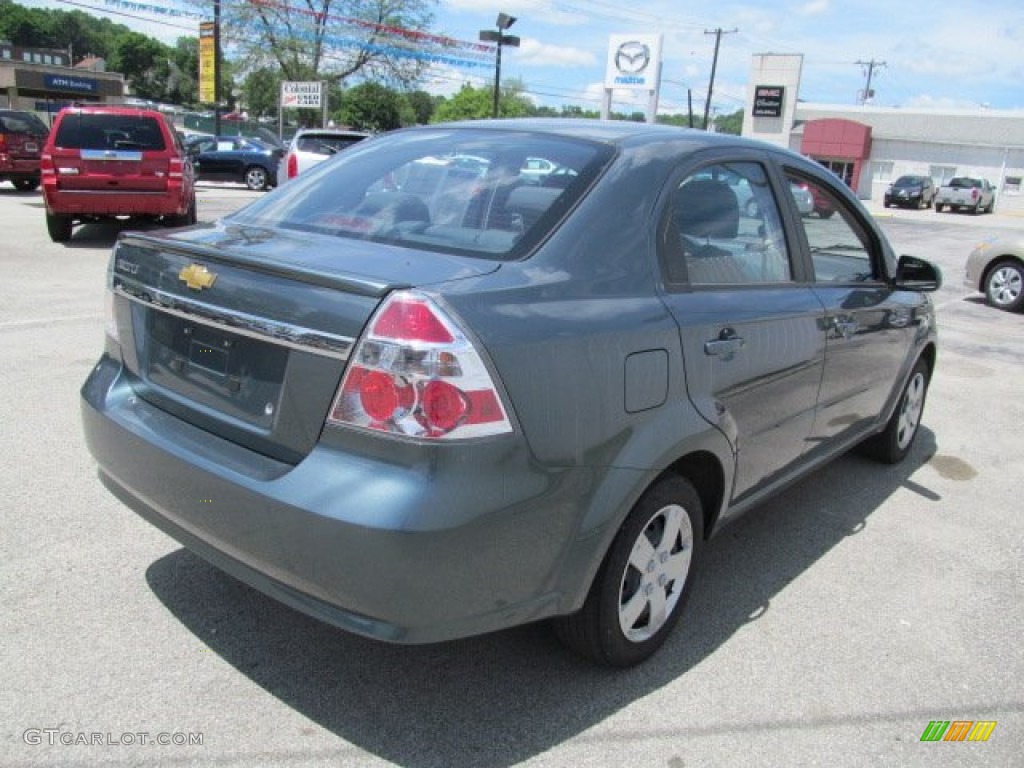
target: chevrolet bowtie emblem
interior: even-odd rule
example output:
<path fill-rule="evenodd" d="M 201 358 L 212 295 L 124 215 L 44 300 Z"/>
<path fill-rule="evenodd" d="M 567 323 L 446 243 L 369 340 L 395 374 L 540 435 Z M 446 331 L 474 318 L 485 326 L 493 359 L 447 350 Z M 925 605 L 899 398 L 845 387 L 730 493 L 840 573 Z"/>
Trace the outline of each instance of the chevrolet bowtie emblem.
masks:
<path fill-rule="evenodd" d="M 188 288 L 201 291 L 205 288 L 211 288 L 217 277 L 216 273 L 211 272 L 204 266 L 193 263 L 182 269 L 177 277 L 185 283 Z"/>

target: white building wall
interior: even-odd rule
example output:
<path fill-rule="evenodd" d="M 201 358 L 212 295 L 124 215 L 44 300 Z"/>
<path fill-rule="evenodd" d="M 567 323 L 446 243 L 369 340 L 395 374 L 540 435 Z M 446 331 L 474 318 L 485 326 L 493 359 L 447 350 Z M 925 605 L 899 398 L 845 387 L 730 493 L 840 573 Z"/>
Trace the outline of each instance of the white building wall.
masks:
<path fill-rule="evenodd" d="M 753 55 L 747 89 L 747 106 L 744 112 L 742 135 L 748 137 L 757 139 L 783 147 L 789 147 L 789 135 L 795 119 L 802 69 L 803 54 L 773 54 L 767 53 Z M 778 117 L 753 116 L 752 111 L 755 100 L 755 91 L 757 86 L 778 86 L 785 89 L 782 116 Z"/>

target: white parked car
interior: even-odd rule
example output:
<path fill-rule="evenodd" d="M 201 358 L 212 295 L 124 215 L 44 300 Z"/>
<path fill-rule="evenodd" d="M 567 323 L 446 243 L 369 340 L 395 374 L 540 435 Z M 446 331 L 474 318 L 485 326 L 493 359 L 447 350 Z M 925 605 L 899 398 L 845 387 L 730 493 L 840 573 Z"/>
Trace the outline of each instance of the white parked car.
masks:
<path fill-rule="evenodd" d="M 280 184 L 292 178 L 316 164 L 325 160 L 342 150 L 368 137 L 368 133 L 344 129 L 328 128 L 317 128 L 313 129 L 301 129 L 294 136 L 282 161 L 278 177 Z"/>

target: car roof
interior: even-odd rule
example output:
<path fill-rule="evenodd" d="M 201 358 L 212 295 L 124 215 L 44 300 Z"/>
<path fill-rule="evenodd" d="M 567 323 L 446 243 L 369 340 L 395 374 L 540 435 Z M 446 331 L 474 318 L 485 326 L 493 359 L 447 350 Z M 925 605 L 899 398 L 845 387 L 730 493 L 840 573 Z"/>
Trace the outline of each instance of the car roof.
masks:
<path fill-rule="evenodd" d="M 785 152 L 790 151 L 766 143 L 730 134 L 715 133 L 675 126 L 618 120 L 602 120 L 567 118 L 513 118 L 481 121 L 462 121 L 436 124 L 405 129 L 409 131 L 454 128 L 465 129 L 527 132 L 569 138 L 575 138 L 623 146 L 670 140 L 680 140 L 690 145 L 691 150 L 715 146 L 743 146 L 759 149 L 775 149 Z"/>

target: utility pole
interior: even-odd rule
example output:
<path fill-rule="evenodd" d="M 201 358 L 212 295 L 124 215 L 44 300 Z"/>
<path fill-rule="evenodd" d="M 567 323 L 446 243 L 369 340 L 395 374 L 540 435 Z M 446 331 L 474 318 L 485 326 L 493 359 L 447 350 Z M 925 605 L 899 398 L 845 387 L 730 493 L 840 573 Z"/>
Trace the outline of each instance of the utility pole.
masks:
<path fill-rule="evenodd" d="M 862 107 L 873 95 L 871 89 L 871 85 L 874 69 L 887 66 L 885 61 L 876 61 L 872 59 L 867 62 L 860 60 L 854 63 L 861 66 L 865 69 L 866 75 L 866 84 L 860 100 Z"/>
<path fill-rule="evenodd" d="M 713 30 L 704 30 L 705 34 L 715 34 L 715 46 L 707 96 L 704 113 L 704 129 L 707 130 L 711 102 L 720 44 L 722 34 L 730 34 L 737 33 L 739 29 L 724 30 L 720 27 Z"/>

